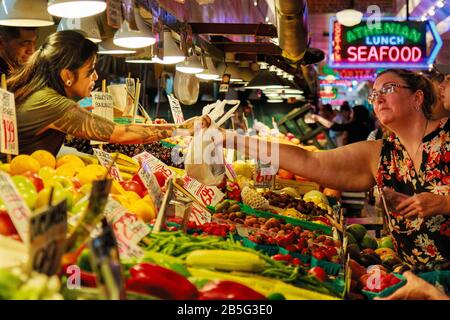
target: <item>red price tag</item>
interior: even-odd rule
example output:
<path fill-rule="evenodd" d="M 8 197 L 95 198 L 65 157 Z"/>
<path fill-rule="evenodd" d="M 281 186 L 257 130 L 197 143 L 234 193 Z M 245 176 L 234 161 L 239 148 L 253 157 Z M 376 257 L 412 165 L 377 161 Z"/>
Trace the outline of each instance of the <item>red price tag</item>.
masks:
<path fill-rule="evenodd" d="M 0 115 L 1 119 L 0 121 L 1 125 L 0 138 L 0 152 L 8 154 L 18 155 L 19 151 L 18 140 L 17 125 L 15 105 L 14 99 L 14 95 L 6 90 L 0 89 Z"/>

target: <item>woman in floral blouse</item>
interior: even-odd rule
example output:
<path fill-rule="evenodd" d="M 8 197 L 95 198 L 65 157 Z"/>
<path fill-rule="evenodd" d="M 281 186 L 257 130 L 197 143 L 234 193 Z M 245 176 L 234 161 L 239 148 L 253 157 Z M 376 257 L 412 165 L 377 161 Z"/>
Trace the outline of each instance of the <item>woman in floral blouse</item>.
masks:
<path fill-rule="evenodd" d="M 368 97 L 380 122 L 393 133 L 387 138 L 382 140 L 359 142 L 328 151 L 313 153 L 291 145 L 271 143 L 267 146 L 273 159 L 278 161 L 279 167 L 331 188 L 352 191 L 365 191 L 376 185 L 380 188 L 386 188 L 411 196 L 398 205 L 395 212 L 389 212 L 387 218 L 399 255 L 407 262 L 413 265 L 423 265 L 431 268 L 438 264 L 449 261 L 450 255 L 450 125 L 447 119 L 431 120 L 431 110 L 437 100 L 437 96 L 430 81 L 415 72 L 399 69 L 389 69 L 379 74 Z M 265 141 L 250 137 L 242 137 L 227 131 L 223 143 L 233 142 L 236 148 L 245 150 L 247 154 L 257 154 L 258 148 L 264 148 Z"/>

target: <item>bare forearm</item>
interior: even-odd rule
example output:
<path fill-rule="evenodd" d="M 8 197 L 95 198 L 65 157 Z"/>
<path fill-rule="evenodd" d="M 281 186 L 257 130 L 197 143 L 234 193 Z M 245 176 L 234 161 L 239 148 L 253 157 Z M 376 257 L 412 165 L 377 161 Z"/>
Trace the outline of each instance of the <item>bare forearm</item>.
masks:
<path fill-rule="evenodd" d="M 115 125 L 114 131 L 112 133 L 109 142 L 113 143 L 130 144 L 134 144 L 149 143 L 163 139 L 164 139 L 172 135 L 174 127 L 169 125 L 156 125 L 152 126 L 132 125 Z"/>

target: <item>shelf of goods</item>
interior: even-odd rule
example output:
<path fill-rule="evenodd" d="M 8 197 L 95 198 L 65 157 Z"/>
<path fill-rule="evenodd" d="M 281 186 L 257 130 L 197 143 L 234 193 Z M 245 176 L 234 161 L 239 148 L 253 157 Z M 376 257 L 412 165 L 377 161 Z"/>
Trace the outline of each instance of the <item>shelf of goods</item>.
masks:
<path fill-rule="evenodd" d="M 105 200 L 107 209 L 102 212 L 114 232 L 120 259 L 119 278 L 115 286 L 121 289 L 120 299 L 250 299 L 342 299 L 348 297 L 358 297 L 370 289 L 357 285 L 368 272 L 365 267 L 372 255 L 367 248 L 375 248 L 375 254 L 389 255 L 388 249 L 377 249 L 390 244 L 385 238 L 380 245 L 366 238 L 366 234 L 356 227 L 343 228 L 339 201 L 329 195 L 340 196 L 335 192 L 322 192 L 311 183 L 279 171 L 274 187 L 262 191 L 254 187 L 255 165 L 251 161 L 231 163 L 236 179 L 227 178 L 217 187 L 204 186 L 186 176 L 181 163 L 172 163 L 173 152 L 183 154 L 189 142 L 180 137 L 145 145 L 124 146 L 102 145 L 103 151 L 111 153 L 123 181 L 113 180 L 109 196 Z M 90 143 L 71 138 L 67 144 L 73 148 L 56 158 L 42 149 L 30 155 L 18 155 L 10 163 L 0 164 L 2 188 L 10 184 L 30 212 L 37 212 L 66 200 L 67 208 L 66 252 L 57 263 L 61 267 L 47 275 L 29 271 L 31 242 L 21 237 L 22 225 L 13 218 L 8 206 L 8 199 L 0 197 L 0 299 L 102 299 L 109 298 L 100 279 L 100 270 L 95 263 L 98 253 L 92 238 L 99 236 L 108 225 L 94 228 L 99 220 L 88 220 L 90 210 L 101 202 L 90 204 L 94 182 L 107 176 L 107 167 L 102 166 L 97 158 L 90 154 Z M 142 181 L 142 157 L 132 158 L 146 151 L 153 162 L 150 172 L 155 178 Z M 90 223 L 94 230 L 89 236 L 72 241 L 80 225 Z M 79 269 L 80 287 L 68 287 L 75 266 Z M 156 194 L 163 198 L 159 203 Z M 347 259 L 347 251 L 352 259 Z"/>

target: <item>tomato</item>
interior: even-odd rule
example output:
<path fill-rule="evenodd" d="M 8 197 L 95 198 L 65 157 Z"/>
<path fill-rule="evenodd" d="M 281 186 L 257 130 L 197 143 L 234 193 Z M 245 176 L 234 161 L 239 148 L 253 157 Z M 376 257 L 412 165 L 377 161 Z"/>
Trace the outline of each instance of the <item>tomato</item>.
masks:
<path fill-rule="evenodd" d="M 10 217 L 9 216 L 6 212 L 7 211 L 3 211 L 1 212 L 0 213 L 0 234 L 6 236 L 8 236 L 17 235 L 18 233 Z"/>
<path fill-rule="evenodd" d="M 323 282 L 326 281 L 327 277 L 327 275 L 323 268 L 317 266 L 312 268 L 308 271 L 308 275 L 309 274 L 313 275 L 321 281 Z"/>
<path fill-rule="evenodd" d="M 153 172 L 153 173 L 157 180 L 160 187 L 164 187 L 165 185 L 166 179 L 167 179 L 165 175 L 161 172 L 157 171 L 155 172 Z"/>
<path fill-rule="evenodd" d="M 301 260 L 298 258 L 293 258 L 291 263 L 294 265 L 301 265 Z"/>
<path fill-rule="evenodd" d="M 326 254 L 322 251 L 318 251 L 320 250 L 314 252 L 313 251 L 312 256 L 318 260 L 324 260 L 326 258 Z"/>
<path fill-rule="evenodd" d="M 133 191 L 137 193 L 142 198 L 146 189 L 141 185 L 137 182 L 132 180 L 126 180 L 128 181 L 124 181 L 120 182 L 121 186 L 127 191 Z"/>

